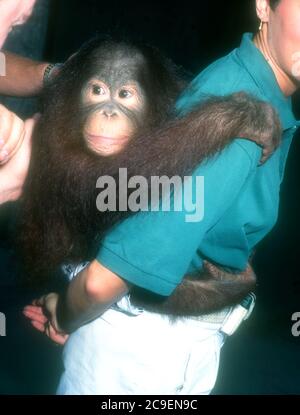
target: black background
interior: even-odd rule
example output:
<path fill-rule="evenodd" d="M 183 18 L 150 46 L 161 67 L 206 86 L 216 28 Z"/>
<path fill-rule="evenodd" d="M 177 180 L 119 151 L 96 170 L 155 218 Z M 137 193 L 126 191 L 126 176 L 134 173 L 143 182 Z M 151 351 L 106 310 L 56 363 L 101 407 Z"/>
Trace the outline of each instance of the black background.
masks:
<path fill-rule="evenodd" d="M 214 394 L 265 394 L 300 393 L 300 337 L 293 337 L 291 333 L 292 322 L 291 317 L 294 312 L 300 311 L 300 281 L 299 272 L 300 246 L 299 221 L 300 193 L 300 149 L 298 132 L 292 145 L 281 192 L 281 202 L 278 223 L 258 248 L 255 260 L 255 269 L 258 275 L 257 305 L 251 319 L 246 322 L 233 337 L 228 339 L 223 349 L 219 376 Z M 61 1 L 51 0 L 48 31 L 44 54 L 45 59 L 55 62 L 65 60 L 85 41 L 96 33 L 103 34 L 121 34 L 128 38 L 137 38 L 157 46 L 176 62 L 192 74 L 196 74 L 211 62 L 239 45 L 242 33 L 256 30 L 258 23 L 255 13 L 254 0 L 225 1 L 143 2 L 123 1 L 67 0 Z M 7 205 L 0 209 L 2 228 L 0 239 L 1 273 L 2 289 L 0 295 L 0 310 L 7 315 L 8 329 L 7 338 L 0 338 L 0 393 L 53 393 L 60 369 L 60 351 L 36 333 L 32 332 L 20 314 L 21 306 L 37 293 L 16 288 L 16 259 L 10 237 L 12 212 L 17 206 Z M 299 114 L 299 93 L 294 100 L 295 111 Z"/>

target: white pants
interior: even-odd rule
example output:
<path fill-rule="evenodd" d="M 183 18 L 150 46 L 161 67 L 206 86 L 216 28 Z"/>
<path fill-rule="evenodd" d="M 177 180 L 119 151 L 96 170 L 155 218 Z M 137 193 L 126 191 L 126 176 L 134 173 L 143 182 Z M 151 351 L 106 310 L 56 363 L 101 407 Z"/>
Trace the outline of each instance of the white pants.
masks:
<path fill-rule="evenodd" d="M 182 319 L 172 324 L 167 317 L 138 309 L 131 305 L 128 295 L 94 321 L 80 328 L 70 336 L 65 346 L 63 356 L 65 370 L 60 381 L 57 394 L 93 394 L 97 395 L 132 394 L 168 394 L 172 395 L 181 394 L 209 394 L 214 386 L 218 370 L 220 351 L 224 341 L 224 335 L 220 331 L 221 323 L 213 322 L 206 322 L 197 318 L 188 318 Z"/>

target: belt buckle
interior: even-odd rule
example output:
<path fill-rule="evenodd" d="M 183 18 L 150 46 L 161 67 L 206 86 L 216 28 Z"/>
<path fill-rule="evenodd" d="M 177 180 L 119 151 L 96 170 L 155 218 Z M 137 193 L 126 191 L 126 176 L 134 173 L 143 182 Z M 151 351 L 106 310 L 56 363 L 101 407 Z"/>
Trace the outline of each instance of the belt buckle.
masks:
<path fill-rule="evenodd" d="M 225 320 L 220 330 L 226 335 L 230 336 L 236 331 L 243 321 L 247 320 L 251 314 L 255 305 L 256 298 L 255 294 L 251 292 L 238 304 L 234 306 L 232 310 Z"/>

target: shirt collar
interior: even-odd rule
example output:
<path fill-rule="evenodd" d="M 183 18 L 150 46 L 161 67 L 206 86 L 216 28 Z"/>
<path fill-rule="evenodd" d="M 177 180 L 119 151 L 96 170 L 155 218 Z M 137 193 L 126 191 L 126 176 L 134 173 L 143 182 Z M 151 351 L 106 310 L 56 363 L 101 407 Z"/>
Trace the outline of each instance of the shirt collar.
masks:
<path fill-rule="evenodd" d="M 277 110 L 284 130 L 300 125 L 300 121 L 297 121 L 292 111 L 292 107 L 291 98 L 285 97 L 278 84 L 273 71 L 261 52 L 255 45 L 252 40 L 254 35 L 250 33 L 244 33 L 240 47 L 236 51 L 237 55 L 243 65 L 263 94 Z"/>

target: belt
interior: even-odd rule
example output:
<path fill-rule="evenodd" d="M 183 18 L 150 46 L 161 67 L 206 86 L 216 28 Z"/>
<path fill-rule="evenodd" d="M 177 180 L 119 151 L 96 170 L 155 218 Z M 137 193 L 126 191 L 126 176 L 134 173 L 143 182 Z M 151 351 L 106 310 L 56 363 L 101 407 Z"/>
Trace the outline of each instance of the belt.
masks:
<path fill-rule="evenodd" d="M 201 321 L 205 323 L 212 323 L 220 325 L 220 330 L 225 334 L 229 336 L 235 332 L 242 322 L 249 318 L 255 305 L 256 298 L 254 293 L 250 293 L 237 305 L 230 307 L 226 307 L 219 311 L 198 316 L 184 317 L 191 320 Z M 124 312 L 129 315 L 133 316 L 137 316 L 146 311 L 143 307 L 138 307 L 132 304 L 130 300 L 130 294 L 127 294 L 119 301 L 111 306 L 111 308 Z"/>

